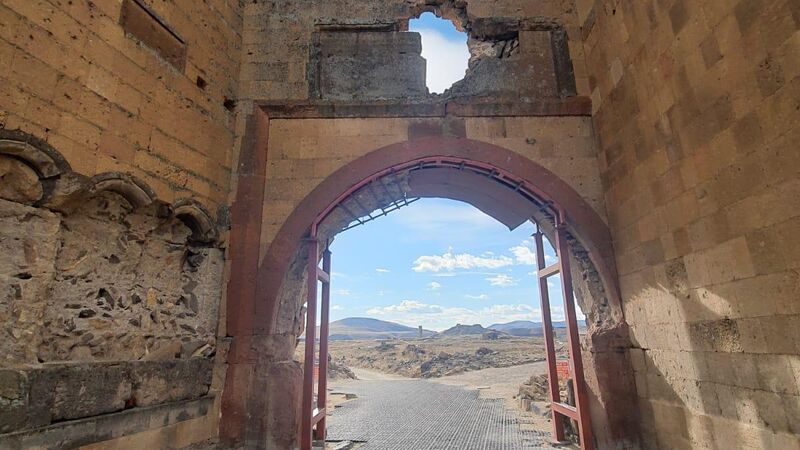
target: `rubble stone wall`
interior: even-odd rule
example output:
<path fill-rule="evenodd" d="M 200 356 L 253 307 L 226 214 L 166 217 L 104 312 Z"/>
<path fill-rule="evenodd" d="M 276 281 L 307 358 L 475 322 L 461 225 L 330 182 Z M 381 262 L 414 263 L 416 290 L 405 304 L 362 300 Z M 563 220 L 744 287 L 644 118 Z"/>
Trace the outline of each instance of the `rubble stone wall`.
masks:
<path fill-rule="evenodd" d="M 226 222 L 240 60 L 243 0 L 184 2 L 145 0 L 0 0 L 0 177 L 0 448 L 74 448 L 102 441 L 110 449 L 137 440 L 158 447 L 181 447 L 216 436 L 221 386 L 224 380 L 226 340 L 217 336 L 222 301 Z"/>
<path fill-rule="evenodd" d="M 625 313 L 636 349 L 632 352 L 645 441 L 649 448 L 797 448 L 800 431 L 800 353 L 799 316 L 800 220 L 800 151 L 800 3 L 794 0 L 614 1 L 578 1 L 592 96 L 606 206 L 614 241 Z"/>
<path fill-rule="evenodd" d="M 515 98 L 553 96 L 573 94 L 588 95 L 588 80 L 583 65 L 584 60 L 574 0 L 547 0 L 543 1 L 505 0 L 470 2 L 459 0 L 399 0 L 377 1 L 346 0 L 317 2 L 312 9 L 303 0 L 272 0 L 261 2 L 248 2 L 244 9 L 243 53 L 240 91 L 242 99 L 266 100 L 271 102 L 305 100 L 318 91 L 315 62 L 319 51 L 320 35 L 352 35 L 365 32 L 362 42 L 354 38 L 348 39 L 352 47 L 365 49 L 372 42 L 369 35 L 390 34 L 406 30 L 410 19 L 426 11 L 431 11 L 454 22 L 456 28 L 468 32 L 471 57 L 469 73 L 463 83 L 455 84 L 449 95 L 465 96 L 505 94 Z M 574 80 L 571 85 L 558 85 L 553 58 L 553 49 L 567 57 L 559 59 L 563 63 L 571 58 L 570 71 L 574 65 Z M 403 93 L 389 88 L 389 96 L 406 98 L 424 96 L 424 86 L 406 85 L 415 88 Z M 384 84 L 397 84 L 406 79 L 395 70 L 383 73 Z M 375 55 L 374 63 L 379 63 L 386 55 Z M 387 92 L 373 92 L 379 97 L 387 97 Z M 408 66 L 401 73 L 412 72 Z M 357 91 L 350 94 L 350 99 L 357 96 Z M 338 101 L 349 99 L 338 95 Z"/>

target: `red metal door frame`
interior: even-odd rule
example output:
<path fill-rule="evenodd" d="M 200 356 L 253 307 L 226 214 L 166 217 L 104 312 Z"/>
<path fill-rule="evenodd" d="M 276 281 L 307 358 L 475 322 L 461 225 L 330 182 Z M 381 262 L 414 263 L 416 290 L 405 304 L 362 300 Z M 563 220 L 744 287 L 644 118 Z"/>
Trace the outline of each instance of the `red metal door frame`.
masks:
<path fill-rule="evenodd" d="M 348 189 L 318 215 L 311 226 L 310 237 L 307 241 L 309 261 L 307 267 L 308 285 L 305 356 L 300 443 L 300 450 L 312 450 L 313 437 L 325 441 L 325 407 L 327 379 L 329 301 L 330 283 L 330 252 L 326 246 L 323 256 L 323 268 L 318 267 L 320 243 L 317 239 L 318 226 L 336 206 L 358 190 L 388 174 L 407 168 L 446 167 L 472 170 L 490 177 L 518 192 L 550 212 L 556 221 L 555 233 L 557 262 L 546 267 L 544 256 L 543 234 L 537 229 L 535 236 L 540 294 L 548 369 L 554 440 L 561 441 L 565 439 L 562 416 L 577 421 L 581 450 L 593 450 L 593 444 L 587 392 L 581 356 L 580 344 L 570 270 L 565 215 L 564 211 L 539 189 L 523 180 L 491 164 L 454 157 L 437 156 L 418 159 L 388 168 L 362 180 Z M 558 384 L 547 278 L 561 273 L 562 291 L 567 327 L 570 365 L 576 393 L 574 407 L 561 402 Z M 314 406 L 313 389 L 313 373 L 316 324 L 317 282 L 323 282 L 320 336 L 320 364 L 317 402 Z"/>
<path fill-rule="evenodd" d="M 582 450 L 593 450 L 593 444 L 586 385 L 584 375 L 572 284 L 566 228 L 561 217 L 557 217 L 555 231 L 555 248 L 557 261 L 548 267 L 545 262 L 544 237 L 538 226 L 535 235 L 538 284 L 540 296 L 546 352 L 553 432 L 553 436 L 556 441 L 565 441 L 563 417 L 575 420 L 578 425 L 579 443 Z M 570 366 L 575 392 L 575 405 L 569 405 L 561 401 L 556 361 L 548 284 L 548 278 L 561 274 L 562 296 L 567 327 Z"/>
<path fill-rule="evenodd" d="M 314 438 L 325 441 L 327 385 L 328 346 L 331 253 L 327 246 L 323 252 L 323 268 L 318 267 L 320 243 L 315 237 L 306 241 L 308 249 L 307 278 L 307 301 L 305 341 L 304 370 L 301 427 L 299 439 L 302 450 L 311 450 Z M 321 301 L 319 365 L 316 403 L 314 397 L 314 379 L 316 332 L 317 288 L 320 281 L 322 285 Z"/>

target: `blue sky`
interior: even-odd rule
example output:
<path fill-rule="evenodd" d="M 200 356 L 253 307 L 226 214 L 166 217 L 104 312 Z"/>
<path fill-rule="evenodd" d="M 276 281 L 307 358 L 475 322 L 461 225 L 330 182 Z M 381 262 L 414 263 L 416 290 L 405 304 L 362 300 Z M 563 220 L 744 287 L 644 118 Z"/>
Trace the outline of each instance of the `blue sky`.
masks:
<path fill-rule="evenodd" d="M 349 317 L 371 317 L 439 331 L 459 323 L 488 325 L 515 320 L 541 320 L 536 283 L 532 223 L 525 223 L 513 231 L 468 204 L 444 199 L 422 199 L 386 216 L 339 234 L 331 246 L 332 254 L 331 321 Z M 554 320 L 561 320 L 563 316 L 558 280 L 552 279 L 551 297 Z M 552 249 L 547 244 L 548 264 L 554 261 Z"/>
<path fill-rule="evenodd" d="M 427 75 L 427 86 L 432 93 L 441 93 L 455 82 L 464 77 L 470 55 L 467 46 L 467 33 L 458 32 L 452 22 L 437 18 L 433 13 L 424 13 L 417 19 L 409 20 L 409 31 L 420 32 L 422 39 L 422 56 L 426 59 Z"/>

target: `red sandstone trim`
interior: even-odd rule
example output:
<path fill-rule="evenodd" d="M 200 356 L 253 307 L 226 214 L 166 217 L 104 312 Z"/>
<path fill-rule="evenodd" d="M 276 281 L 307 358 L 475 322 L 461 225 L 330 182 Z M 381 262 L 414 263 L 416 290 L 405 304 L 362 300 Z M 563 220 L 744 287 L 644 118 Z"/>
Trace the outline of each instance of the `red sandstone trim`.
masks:
<path fill-rule="evenodd" d="M 269 118 L 261 109 L 255 108 L 254 112 L 247 117 L 238 166 L 238 182 L 236 196 L 231 208 L 231 226 L 229 254 L 231 268 L 227 288 L 226 302 L 227 320 L 226 324 L 227 334 L 234 337 L 228 356 L 228 366 L 222 400 L 222 415 L 220 425 L 220 439 L 233 444 L 243 438 L 248 421 L 247 416 L 250 382 L 253 375 L 252 364 L 254 360 L 250 344 L 254 321 L 255 302 L 257 298 L 257 270 L 259 255 L 264 193 L 266 185 L 266 170 Z"/>

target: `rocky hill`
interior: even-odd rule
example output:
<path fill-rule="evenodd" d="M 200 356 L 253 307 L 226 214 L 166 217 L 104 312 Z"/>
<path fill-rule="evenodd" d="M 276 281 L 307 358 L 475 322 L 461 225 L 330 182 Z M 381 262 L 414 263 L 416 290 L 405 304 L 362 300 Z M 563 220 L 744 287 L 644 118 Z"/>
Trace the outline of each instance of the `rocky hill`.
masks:
<path fill-rule="evenodd" d="M 419 329 L 391 322 L 371 318 L 355 317 L 353 318 L 347 318 L 332 322 L 330 324 L 329 332 L 330 340 L 359 340 L 382 339 L 414 338 L 419 336 Z M 423 330 L 422 337 L 428 337 L 437 333 L 429 330 Z"/>
<path fill-rule="evenodd" d="M 454 336 L 477 335 L 481 335 L 489 330 L 479 324 L 467 325 L 458 324 L 454 326 L 439 333 L 439 336 Z"/>
<path fill-rule="evenodd" d="M 543 336 L 543 324 L 539 322 L 527 321 L 521 320 L 523 321 L 514 321 L 506 323 L 494 324 L 487 328 L 492 330 L 501 331 L 514 336 Z M 553 328 L 560 334 L 566 327 L 566 321 L 553 321 Z M 585 322 L 580 320 L 578 322 L 579 329 L 585 329 Z"/>

